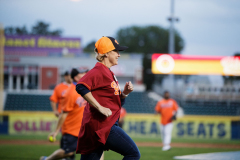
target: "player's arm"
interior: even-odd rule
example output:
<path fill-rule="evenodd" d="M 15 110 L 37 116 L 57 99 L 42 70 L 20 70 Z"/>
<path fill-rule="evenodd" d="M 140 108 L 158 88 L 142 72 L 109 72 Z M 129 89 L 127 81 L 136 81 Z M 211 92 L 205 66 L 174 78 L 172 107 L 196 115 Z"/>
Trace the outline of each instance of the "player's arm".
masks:
<path fill-rule="evenodd" d="M 177 120 L 177 111 L 174 111 L 173 115 L 171 119 L 173 120 Z"/>
<path fill-rule="evenodd" d="M 49 97 L 51 107 L 53 112 L 54 112 L 54 114 L 57 118 L 59 115 L 59 113 L 57 109 L 58 95 L 57 97 L 58 93 L 57 95 L 58 87 L 57 85 L 54 89 L 53 93 L 50 97 L 50 99 Z"/>
<path fill-rule="evenodd" d="M 94 107 L 101 113 L 108 117 L 112 115 L 112 113 L 110 109 L 108 108 L 106 108 L 100 105 L 97 101 L 93 96 L 91 92 L 87 87 L 82 84 L 77 84 L 76 87 L 76 91 L 90 104 Z"/>
<path fill-rule="evenodd" d="M 122 107 L 125 103 L 125 99 L 128 95 L 130 93 L 133 91 L 133 86 L 131 82 L 131 81 L 127 82 L 126 82 L 123 92 L 122 92 L 120 100 L 121 100 L 121 105 Z M 120 118 L 119 121 L 120 123 Z"/>
<path fill-rule="evenodd" d="M 57 109 L 57 103 L 53 101 L 50 100 L 50 104 L 53 111 L 56 117 L 60 116 L 59 115 L 59 113 Z"/>
<path fill-rule="evenodd" d="M 156 104 L 155 109 L 155 114 L 161 114 L 161 110 L 160 101 Z"/>
<path fill-rule="evenodd" d="M 53 138 L 57 138 L 56 137 L 60 130 L 68 114 L 68 112 L 63 112 L 63 113 L 59 115 L 59 117 L 55 131 L 49 134 L 49 138 L 51 136 L 53 136 Z"/>
<path fill-rule="evenodd" d="M 128 82 L 127 81 L 124 87 L 124 89 L 121 96 L 121 99 L 125 99 L 128 95 L 130 93 L 133 91 L 133 83 L 132 85 L 131 81 Z"/>
<path fill-rule="evenodd" d="M 173 120 L 177 120 L 177 116 L 178 104 L 177 105 L 176 101 L 174 101 L 173 110 L 173 115 L 171 119 Z"/>
<path fill-rule="evenodd" d="M 100 105 L 97 101 L 93 96 L 91 92 L 89 92 L 82 97 L 90 104 L 94 107 L 101 113 L 107 117 L 108 117 L 112 115 L 112 111 L 108 108 L 106 108 Z"/>

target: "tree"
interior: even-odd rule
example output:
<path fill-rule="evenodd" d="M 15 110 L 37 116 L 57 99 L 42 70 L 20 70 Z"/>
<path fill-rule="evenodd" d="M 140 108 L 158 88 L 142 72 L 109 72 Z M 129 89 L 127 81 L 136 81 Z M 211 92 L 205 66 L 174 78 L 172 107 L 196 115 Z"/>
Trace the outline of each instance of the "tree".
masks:
<path fill-rule="evenodd" d="M 22 26 L 24 27 L 6 27 L 4 33 L 7 35 L 28 35 L 29 34 L 27 30 L 26 26 Z"/>
<path fill-rule="evenodd" d="M 95 47 L 95 45 L 96 41 L 94 41 L 90 42 L 84 49 L 84 52 L 91 53 L 94 51 Z"/>
<path fill-rule="evenodd" d="M 121 29 L 117 32 L 117 39 L 120 44 L 128 46 L 127 52 L 139 53 L 143 53 L 144 54 L 143 61 L 143 81 L 146 86 L 146 90 L 152 90 L 152 85 L 154 81 L 156 76 L 151 72 L 151 57 L 153 53 L 168 53 L 168 49 L 169 33 L 168 29 L 165 29 L 161 27 L 157 26 L 145 26 L 147 27 L 131 26 L 133 27 L 129 27 Z M 183 40 L 177 31 L 175 31 L 175 50 L 178 55 L 180 53 L 184 46 L 184 42 Z M 163 75 L 161 78 L 160 83 L 165 76 Z"/>
<path fill-rule="evenodd" d="M 37 23 L 34 27 L 33 25 L 31 33 L 33 35 L 39 35 L 54 36 L 60 36 L 62 33 L 63 32 L 59 29 L 52 31 L 49 30 L 49 28 L 50 24 L 40 21 L 38 22 Z"/>
<path fill-rule="evenodd" d="M 36 23 L 37 24 L 33 26 L 31 32 L 28 31 L 26 27 L 27 26 L 19 27 L 15 27 L 9 26 L 11 27 L 6 27 L 4 32 L 5 32 L 6 35 L 37 35 L 54 36 L 61 36 L 62 32 L 63 31 L 59 29 L 51 31 L 49 30 L 50 24 L 46 23 L 42 21 L 40 21 Z"/>
<path fill-rule="evenodd" d="M 149 53 L 168 53 L 168 46 L 169 32 L 168 30 L 158 26 L 149 26 L 145 27 L 134 26 L 121 29 L 117 32 L 117 36 L 116 38 L 121 45 L 125 45 L 129 47 L 128 51 L 126 52 L 144 53 L 144 54 Z M 175 31 L 175 49 L 176 53 L 178 53 L 182 50 L 184 46 L 184 42 L 177 31 Z"/>
<path fill-rule="evenodd" d="M 235 56 L 240 56 L 240 52 L 238 52 L 233 55 Z"/>

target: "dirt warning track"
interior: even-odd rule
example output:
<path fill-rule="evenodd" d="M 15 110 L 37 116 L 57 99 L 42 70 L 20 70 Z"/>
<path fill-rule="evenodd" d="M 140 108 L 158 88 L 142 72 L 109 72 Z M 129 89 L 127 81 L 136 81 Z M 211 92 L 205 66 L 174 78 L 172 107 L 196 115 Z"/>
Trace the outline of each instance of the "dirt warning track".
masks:
<path fill-rule="evenodd" d="M 240 149 L 240 145 L 234 144 L 211 144 L 193 143 L 171 143 L 172 148 L 173 147 L 184 148 L 223 148 L 236 149 Z M 50 142 L 43 140 L 0 140 L 0 144 L 5 145 L 41 145 L 59 145 L 59 141 L 54 142 Z M 136 142 L 137 146 L 142 147 L 162 147 L 162 145 L 161 143 L 153 142 Z"/>

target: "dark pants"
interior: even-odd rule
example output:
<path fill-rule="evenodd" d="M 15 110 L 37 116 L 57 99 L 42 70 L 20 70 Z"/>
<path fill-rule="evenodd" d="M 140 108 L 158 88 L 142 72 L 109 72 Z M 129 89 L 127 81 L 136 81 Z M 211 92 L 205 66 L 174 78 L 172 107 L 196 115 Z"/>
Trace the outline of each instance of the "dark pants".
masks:
<path fill-rule="evenodd" d="M 125 132 L 125 131 L 116 124 L 112 126 L 111 130 L 105 145 L 104 148 L 102 147 L 99 148 L 93 152 L 89 154 L 83 155 L 81 155 L 81 160 L 98 160 L 100 159 L 104 149 L 109 149 L 118 153 L 124 156 L 123 160 L 139 160 L 140 158 L 140 153 L 135 143 Z"/>
<path fill-rule="evenodd" d="M 72 152 L 75 152 L 77 147 L 77 143 L 78 137 L 76 137 L 72 135 L 68 134 L 64 134 L 61 139 L 61 147 L 59 147 L 65 151 L 65 154 Z"/>

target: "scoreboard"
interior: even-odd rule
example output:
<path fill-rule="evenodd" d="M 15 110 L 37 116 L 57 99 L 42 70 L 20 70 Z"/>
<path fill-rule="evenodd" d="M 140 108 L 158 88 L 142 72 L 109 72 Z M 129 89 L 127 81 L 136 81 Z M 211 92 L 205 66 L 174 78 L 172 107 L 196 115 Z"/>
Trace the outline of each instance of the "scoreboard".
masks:
<path fill-rule="evenodd" d="M 156 53 L 152 55 L 152 73 L 155 74 L 167 74 L 188 75 L 217 75 L 236 76 L 240 76 L 240 57 L 236 56 L 196 56 L 190 55 L 168 54 L 158 54 Z"/>

